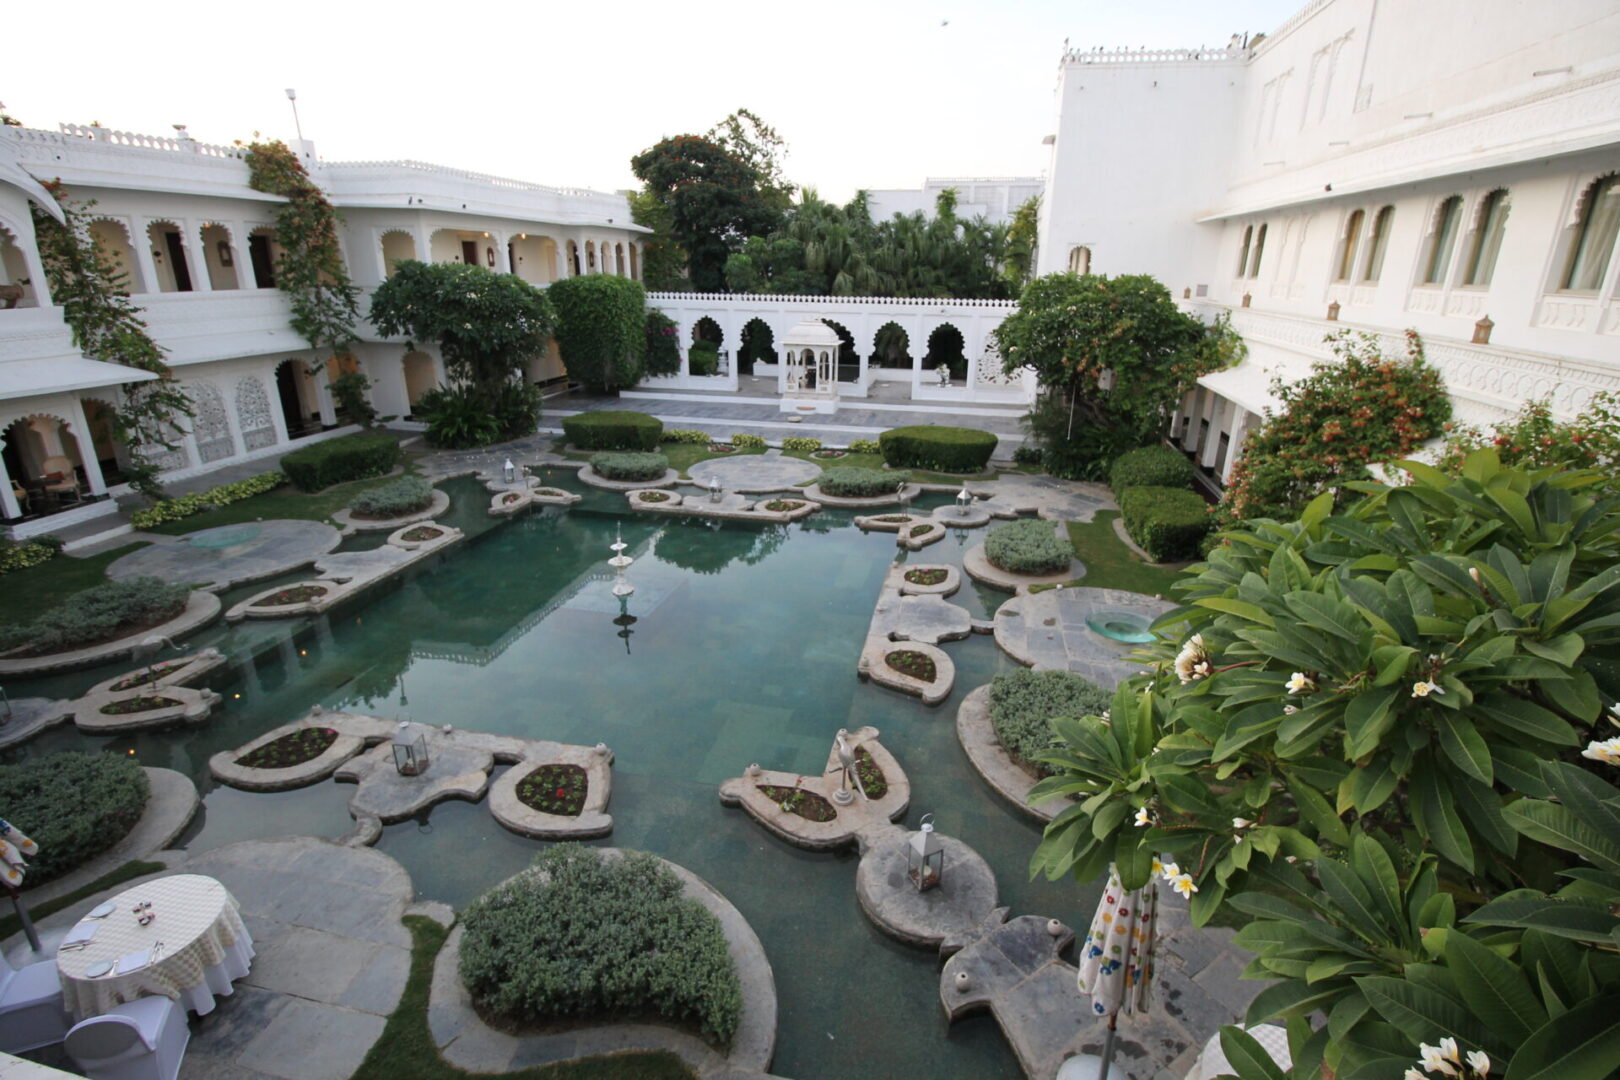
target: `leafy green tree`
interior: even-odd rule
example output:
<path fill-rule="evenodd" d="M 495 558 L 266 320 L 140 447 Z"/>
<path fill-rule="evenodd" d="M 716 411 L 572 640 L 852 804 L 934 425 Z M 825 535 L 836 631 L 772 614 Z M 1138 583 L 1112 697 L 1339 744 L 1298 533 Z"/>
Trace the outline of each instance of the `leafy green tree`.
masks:
<path fill-rule="evenodd" d="M 1032 275 L 1037 261 L 1038 223 L 1040 196 L 1033 196 L 1017 208 L 1008 228 L 1002 266 L 1002 275 L 1009 287 L 1015 294 L 1021 291 Z"/>
<path fill-rule="evenodd" d="M 724 289 L 723 267 L 728 256 L 749 236 L 768 234 L 780 217 L 762 188 L 761 174 L 714 142 L 695 135 L 682 135 L 665 139 L 631 159 L 632 170 L 648 192 L 669 212 L 670 234 L 688 254 L 688 275 L 694 288 L 704 292 Z"/>
<path fill-rule="evenodd" d="M 673 235 L 669 209 L 658 197 L 646 190 L 628 193 L 633 223 L 652 229 L 654 233 L 642 241 L 641 277 L 649 291 L 664 292 L 688 291 L 691 286 L 685 275 L 688 256 Z"/>
<path fill-rule="evenodd" d="M 787 154 L 786 143 L 776 131 L 748 109 L 740 108 L 710 129 L 705 137 L 742 163 L 757 176 L 762 197 L 778 212 L 785 211 L 791 203 L 794 187 L 785 177 L 783 161 Z"/>
<path fill-rule="evenodd" d="M 1027 367 L 1037 374 L 1044 398 L 1032 413 L 1032 424 L 1051 462 L 1064 462 L 1064 473 L 1098 479 L 1118 452 L 1149 442 L 1163 431 L 1171 411 L 1201 375 L 1218 366 L 1201 322 L 1179 310 L 1163 285 L 1151 277 L 1054 274 L 1034 279 L 1024 290 L 1018 311 L 1007 317 L 993 335 L 1008 374 Z"/>
<path fill-rule="evenodd" d="M 418 340 L 438 343 L 449 375 L 463 385 L 434 396 L 436 411 L 459 418 L 455 424 L 439 424 L 446 433 L 445 445 L 475 445 L 490 438 L 510 438 L 533 431 L 538 410 L 538 390 L 524 381 L 526 362 L 544 351 L 556 320 L 547 294 L 514 276 L 471 265 L 400 260 L 393 275 L 378 287 L 372 301 L 369 317 L 383 335 L 408 337 L 407 350 Z M 465 419 L 481 415 L 493 419 L 493 424 L 470 424 Z"/>
<path fill-rule="evenodd" d="M 569 375 L 596 391 L 609 393 L 637 384 L 644 373 L 649 323 L 645 309 L 645 291 L 639 282 L 613 275 L 587 275 L 560 280 L 549 287 L 548 294 L 557 312 L 556 339 Z"/>
<path fill-rule="evenodd" d="M 1614 700 L 1620 693 L 1620 503 L 1604 497 L 1596 472 L 1510 469 L 1486 450 L 1469 455 L 1458 477 L 1408 461 L 1406 487 L 1352 481 L 1362 498 L 1336 514 L 1331 493 L 1319 495 L 1295 522 L 1253 521 L 1176 586 L 1185 605 L 1160 619 L 1150 672 L 1122 684 L 1107 716 L 1053 722 L 1063 747 L 1044 758 L 1056 774 L 1031 791 L 1032 802 L 1064 794 L 1076 800 L 1048 826 L 1031 870 L 1091 880 L 1114 862 L 1127 889 L 1162 873 L 1189 899 L 1198 925 L 1228 906 L 1251 918 L 1236 940 L 1256 953 L 1252 975 L 1279 980 L 1256 996 L 1246 1022 L 1282 1017 L 1294 1028 L 1294 1076 L 1399 1077 L 1426 1044 L 1448 1039 L 1499 1064 L 1492 1076 L 1603 1080 L 1620 1054 L 1620 791 L 1612 781 L 1620 759 Z M 1254 1058 L 1238 1069 L 1243 1077 L 1282 1076 Z M 1328 1021 L 1313 1033 L 1310 1014 Z"/>

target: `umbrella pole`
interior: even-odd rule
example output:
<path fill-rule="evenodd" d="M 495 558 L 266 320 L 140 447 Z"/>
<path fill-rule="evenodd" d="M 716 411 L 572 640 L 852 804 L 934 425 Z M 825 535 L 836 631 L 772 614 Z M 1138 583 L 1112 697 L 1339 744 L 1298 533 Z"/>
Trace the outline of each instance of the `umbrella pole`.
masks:
<path fill-rule="evenodd" d="M 32 950 L 37 953 L 41 951 L 41 945 L 35 928 L 28 912 L 21 900 L 19 892 L 14 888 L 8 886 L 7 889 Z"/>
<path fill-rule="evenodd" d="M 1108 1080 L 1110 1070 L 1114 1054 L 1118 1013 L 1114 1012 L 1110 1016 L 1103 1049 L 1101 1070 L 1097 1080 Z"/>

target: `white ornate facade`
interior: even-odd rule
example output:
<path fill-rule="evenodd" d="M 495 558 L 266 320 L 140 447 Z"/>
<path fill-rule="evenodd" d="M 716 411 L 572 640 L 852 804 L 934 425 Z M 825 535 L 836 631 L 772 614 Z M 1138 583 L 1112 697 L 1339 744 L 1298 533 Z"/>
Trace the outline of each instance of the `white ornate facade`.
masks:
<path fill-rule="evenodd" d="M 29 206 L 52 207 L 38 181 L 62 180 L 73 204 L 93 202 L 91 231 L 99 247 L 127 273 L 127 288 L 197 413 L 177 436 L 177 450 L 154 455 L 170 476 L 182 476 L 246 459 L 283 454 L 293 443 L 341 429 L 327 385 L 335 371 L 310 370 L 323 361 L 290 329 L 287 296 L 274 287 L 275 218 L 283 200 L 251 190 L 240 148 L 140 135 L 64 124 L 58 132 L 0 126 L 0 496 L 0 513 L 14 535 L 30 535 L 111 511 L 108 477 L 128 458 L 107 421 L 125 383 L 141 377 L 131 369 L 89 361 L 78 353 L 43 276 Z M 632 224 L 624 196 L 547 186 L 408 161 L 352 163 L 322 162 L 308 141 L 296 147 L 306 167 L 343 216 L 341 241 L 351 277 L 362 290 L 361 311 L 398 258 L 475 263 L 542 285 L 577 274 L 610 273 L 640 279 L 642 229 Z M 407 416 L 416 400 L 443 379 L 442 362 L 432 347 L 409 353 L 363 324 L 355 358 L 373 384 L 372 403 L 384 415 Z M 41 501 L 58 511 L 63 500 L 44 490 L 42 477 L 61 470 L 58 458 L 67 458 L 82 504 L 40 519 Z M 540 382 L 563 374 L 555 355 L 537 358 L 528 374 Z"/>
<path fill-rule="evenodd" d="M 1465 422 L 1489 422 L 1543 396 L 1562 417 L 1575 414 L 1600 390 L 1620 390 L 1620 182 L 1609 179 L 1620 171 L 1620 6 L 1610 0 L 1578 0 L 1532 7 L 1507 0 L 1312 0 L 1281 27 L 1259 39 L 1218 49 L 1066 53 L 1060 65 L 1058 123 L 1043 210 L 1039 269 L 1154 274 L 1206 319 L 1227 311 L 1250 348 L 1248 363 L 1205 378 L 1178 418 L 1177 437 L 1216 478 L 1228 475 L 1247 427 L 1274 401 L 1267 389 L 1273 376 L 1295 379 L 1329 356 L 1321 338 L 1339 326 L 1374 331 L 1396 344 L 1407 327 L 1419 330 Z"/>

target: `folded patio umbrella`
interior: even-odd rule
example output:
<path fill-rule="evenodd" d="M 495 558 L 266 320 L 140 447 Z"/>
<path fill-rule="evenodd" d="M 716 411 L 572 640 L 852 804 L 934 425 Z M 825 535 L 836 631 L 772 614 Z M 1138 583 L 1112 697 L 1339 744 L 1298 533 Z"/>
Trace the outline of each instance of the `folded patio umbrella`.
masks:
<path fill-rule="evenodd" d="M 1152 880 L 1140 890 L 1124 891 L 1116 867 L 1111 865 L 1107 884 L 1083 946 L 1078 976 L 1079 989 L 1091 997 L 1094 1014 L 1109 1019 L 1098 1080 L 1106 1080 L 1112 1063 L 1118 1017 L 1147 1011 L 1153 970 L 1158 881 Z"/>

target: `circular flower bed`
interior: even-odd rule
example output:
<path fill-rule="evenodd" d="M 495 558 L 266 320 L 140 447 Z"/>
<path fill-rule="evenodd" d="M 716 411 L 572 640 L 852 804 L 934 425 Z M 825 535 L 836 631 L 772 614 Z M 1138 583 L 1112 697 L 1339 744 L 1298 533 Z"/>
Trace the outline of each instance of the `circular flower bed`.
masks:
<path fill-rule="evenodd" d="M 813 452 L 811 456 L 815 458 L 824 459 L 835 459 L 845 457 L 848 451 L 830 449 L 821 449 Z"/>
<path fill-rule="evenodd" d="M 583 809 L 588 789 L 588 781 L 585 769 L 575 764 L 544 764 L 517 783 L 516 796 L 525 806 L 543 813 L 565 816 L 577 817 Z"/>
<path fill-rule="evenodd" d="M 109 690 L 116 692 L 129 690 L 154 682 L 191 663 L 190 659 L 168 662 L 129 676 L 113 684 Z"/>
<path fill-rule="evenodd" d="M 856 750 L 856 768 L 858 780 L 865 795 L 874 800 L 883 798 L 888 793 L 888 786 L 885 776 L 866 747 L 862 746 Z"/>
<path fill-rule="evenodd" d="M 927 568 L 925 569 L 915 569 L 907 571 L 904 576 L 906 582 L 921 586 L 935 586 L 944 582 L 948 575 L 946 570 L 938 568 Z"/>
<path fill-rule="evenodd" d="M 811 821 L 820 822 L 832 821 L 838 813 L 830 802 L 820 796 L 795 787 L 772 785 L 758 785 L 758 789 L 784 810 Z"/>
<path fill-rule="evenodd" d="M 765 504 L 764 509 L 773 512 L 786 512 L 796 510 L 803 506 L 803 502 L 791 500 L 786 500 L 776 499 Z"/>
<path fill-rule="evenodd" d="M 708 447 L 709 451 L 722 454 L 730 454 L 736 452 L 737 448 L 728 444 L 712 443 Z"/>
<path fill-rule="evenodd" d="M 639 494 L 638 497 L 639 501 L 650 503 L 657 503 L 668 501 L 670 497 L 667 493 L 654 491 L 647 491 Z"/>
<path fill-rule="evenodd" d="M 328 749 L 337 738 L 338 732 L 332 728 L 304 727 L 288 733 L 235 759 L 236 765 L 259 769 L 283 769 L 301 765 L 318 757 Z"/>
<path fill-rule="evenodd" d="M 913 526 L 909 531 L 908 535 L 914 538 L 925 534 L 931 531 L 933 525 L 927 524 Z"/>
<path fill-rule="evenodd" d="M 935 661 L 925 654 L 912 650 L 896 650 L 885 655 L 885 662 L 890 668 L 902 674 L 930 683 L 936 681 L 937 671 Z"/>
<path fill-rule="evenodd" d="M 897 514 L 891 514 L 878 517 L 874 520 L 885 523 L 899 524 L 903 524 L 912 520 L 909 515 Z"/>
<path fill-rule="evenodd" d="M 432 540 L 437 538 L 443 534 L 442 530 L 433 526 L 421 526 L 412 529 L 401 536 L 401 540 L 407 542 L 418 543 Z"/>
<path fill-rule="evenodd" d="M 137 696 L 137 697 L 111 702 L 101 707 L 100 712 L 109 715 L 124 715 L 170 708 L 182 705 L 181 701 L 172 698 L 157 696 Z"/>
<path fill-rule="evenodd" d="M 255 602 L 254 607 L 274 607 L 305 603 L 326 595 L 327 591 L 325 587 L 313 585 L 301 585 L 278 591 Z"/>
<path fill-rule="evenodd" d="M 534 494 L 538 496 L 549 497 L 562 497 L 565 493 L 561 490 L 550 488 L 540 488 L 535 490 Z"/>

